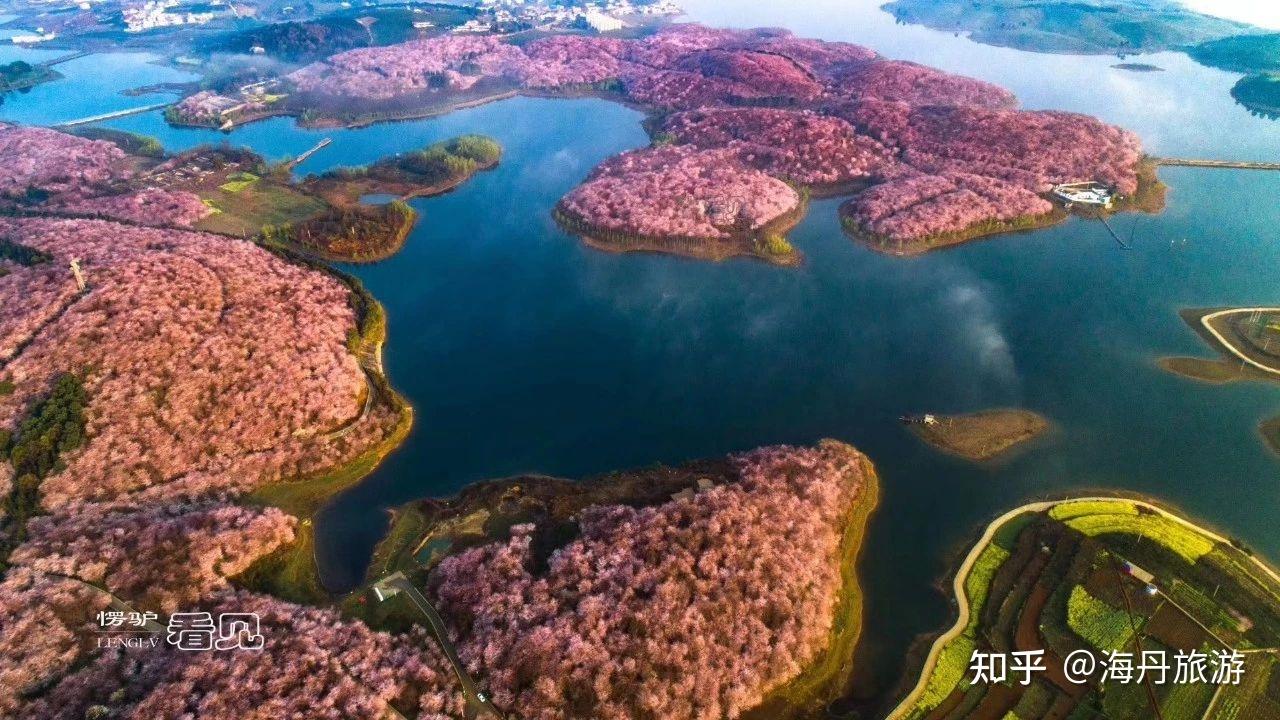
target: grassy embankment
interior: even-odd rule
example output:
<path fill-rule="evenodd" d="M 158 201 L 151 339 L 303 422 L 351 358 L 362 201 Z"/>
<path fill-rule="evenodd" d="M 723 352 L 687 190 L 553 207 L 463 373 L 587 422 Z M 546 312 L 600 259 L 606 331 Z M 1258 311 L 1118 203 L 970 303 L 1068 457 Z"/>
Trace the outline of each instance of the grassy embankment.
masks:
<path fill-rule="evenodd" d="M 1258 313 L 1258 321 L 1252 320 L 1253 313 L 1239 313 L 1250 317 L 1246 319 L 1232 314 L 1215 315 L 1232 309 L 1228 308 L 1185 309 L 1179 314 L 1187 324 L 1221 356 L 1217 359 L 1186 357 L 1162 357 L 1156 363 L 1163 369 L 1179 376 L 1206 383 L 1220 385 L 1239 381 L 1280 382 L 1280 373 L 1270 372 L 1251 364 L 1234 353 L 1239 352 L 1249 359 L 1265 367 L 1280 369 L 1276 354 L 1280 346 L 1280 313 Z M 1280 416 L 1259 423 L 1259 433 L 1267 447 L 1280 454 Z M 1232 343 L 1232 347 L 1225 346 L 1223 338 Z"/>
<path fill-rule="evenodd" d="M 1082 649 L 1099 656 L 1109 651 L 1206 651 L 1234 648 L 1248 652 L 1280 646 L 1280 577 L 1237 541 L 1189 523 L 1173 513 L 1145 502 L 1115 496 L 1030 504 L 995 520 L 967 558 L 953 582 L 962 611 L 955 625 L 936 642 L 918 684 L 890 718 L 956 718 L 1001 717 L 1010 712 L 1023 720 L 1056 717 L 1156 718 L 1153 697 L 1163 718 L 1226 720 L 1235 717 L 1270 717 L 1280 712 L 1280 688 L 1266 686 L 1265 679 L 1280 667 L 1272 651 L 1246 655 L 1247 676 L 1262 675 L 1263 683 L 1225 689 L 1215 701 L 1216 688 L 1204 683 L 1146 685 L 1095 679 L 1083 685 L 1071 684 L 1061 672 L 1063 657 Z M 1044 649 L 1049 670 L 1028 686 L 1011 683 L 980 687 L 969 684 L 968 661 L 973 649 L 998 651 Z"/>
<path fill-rule="evenodd" d="M 859 561 L 863 552 L 869 519 L 878 506 L 880 494 L 879 477 L 869 461 L 864 461 L 866 483 L 847 519 L 839 550 L 842 587 L 836 610 L 829 642 L 825 650 L 796 678 L 769 693 L 760 705 L 743 715 L 744 720 L 778 720 L 813 716 L 838 698 L 846 691 L 853 669 L 854 655 L 864 622 L 863 595 L 859 572 Z"/>
<path fill-rule="evenodd" d="M 404 440 L 412 424 L 413 408 L 389 385 L 377 360 L 386 337 L 386 318 L 384 309 L 354 278 L 338 273 L 351 289 L 353 305 L 357 311 L 358 329 L 349 340 L 349 349 L 358 357 L 369 379 L 372 401 L 390 409 L 397 418 L 394 428 L 378 443 L 344 464 L 307 477 L 264 486 L 245 499 L 247 503 L 275 506 L 299 518 L 299 526 L 294 543 L 260 560 L 235 579 L 238 584 L 271 593 L 286 599 L 317 604 L 329 602 L 333 599 L 320 582 L 315 559 L 313 519 L 318 510 L 334 495 L 354 485 L 373 471 L 382 460 Z"/>

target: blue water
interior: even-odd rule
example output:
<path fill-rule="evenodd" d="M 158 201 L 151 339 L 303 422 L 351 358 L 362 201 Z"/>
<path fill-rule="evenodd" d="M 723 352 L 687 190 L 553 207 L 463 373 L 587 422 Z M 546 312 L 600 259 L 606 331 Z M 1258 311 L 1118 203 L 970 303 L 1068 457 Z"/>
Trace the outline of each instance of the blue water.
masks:
<path fill-rule="evenodd" d="M 1280 530 L 1273 521 L 1280 496 L 1280 465 L 1259 440 L 1257 423 L 1280 412 L 1280 386 L 1253 383 L 1212 388 L 1169 375 L 1154 365 L 1160 355 L 1210 355 L 1176 313 L 1183 307 L 1276 303 L 1280 256 L 1280 173 L 1164 169 L 1170 207 L 1160 216 L 1123 216 L 1114 223 L 1136 248 L 1124 252 L 1100 224 L 1076 220 L 1047 230 L 984 241 L 914 259 L 882 257 L 848 240 L 838 229 L 835 200 L 818 201 L 791 237 L 807 261 L 794 270 L 743 260 L 715 264 L 654 255 L 612 255 L 589 250 L 554 226 L 549 213 L 556 201 L 605 156 L 647 143 L 636 112 L 600 101 L 515 99 L 432 119 L 352 130 L 306 131 L 278 118 L 225 133 L 168 128 L 156 112 L 117 120 L 109 126 L 155 135 L 173 150 L 222 140 L 251 146 L 272 160 L 298 155 L 326 136 L 335 141 L 298 169 L 303 173 L 356 164 L 470 131 L 492 135 L 506 147 L 503 164 L 444 197 L 412 201 L 422 218 L 400 254 L 380 264 L 350 267 L 387 307 L 391 327 L 385 362 L 392 382 L 418 409 L 412 436 L 365 483 L 338 498 L 317 520 L 319 556 L 327 579 L 339 587 L 355 582 L 385 526 L 385 508 L 424 496 L 446 495 L 475 480 L 524 472 L 578 476 L 658 462 L 672 463 L 780 442 L 809 443 L 826 436 L 849 441 L 871 455 L 883 478 L 883 504 L 872 525 L 863 571 L 869 619 L 859 657 L 864 694 L 892 682 L 911 637 L 945 624 L 952 609 L 933 585 L 985 520 L 1029 498 L 1083 488 L 1117 487 L 1157 495 L 1280 559 Z M 1014 89 L 1028 107 L 1079 110 L 1131 127 L 1155 153 L 1273 160 L 1280 156 L 1280 124 L 1252 117 L 1226 94 L 1237 76 L 1200 67 L 1177 53 L 1142 57 L 1169 72 L 1134 74 L 1109 69 L 1115 59 L 1030 55 L 920 28 L 897 26 L 868 0 L 752 3 L 692 0 L 692 15 L 717 24 L 790 26 L 801 34 L 862 42 L 882 52 L 989 79 Z M 1029 407 L 1053 419 L 1057 430 L 1039 445 L 998 466 L 978 467 L 932 453 L 895 422 L 901 413 L 965 411 L 1004 405 Z M 47 123 L 60 112 L 89 114 L 119 103 L 112 92 L 67 98 L 55 110 L 20 96 L 0 106 L 0 117 Z M 92 75 L 69 77 L 64 89 L 98 81 Z"/>
<path fill-rule="evenodd" d="M 65 77 L 35 87 L 25 92 L 6 95 L 0 109 L 0 118 L 25 124 L 50 125 L 69 122 L 111 112 L 147 106 L 177 99 L 176 95 L 167 93 L 149 94 L 133 97 L 120 94 L 123 90 L 165 82 L 186 82 L 197 79 L 193 74 L 158 64 L 159 57 L 146 53 L 122 52 L 86 56 L 57 65 L 55 69 Z M 0 63 L 20 59 L 30 62 L 43 62 L 72 54 L 67 50 L 26 49 L 0 46 Z"/>

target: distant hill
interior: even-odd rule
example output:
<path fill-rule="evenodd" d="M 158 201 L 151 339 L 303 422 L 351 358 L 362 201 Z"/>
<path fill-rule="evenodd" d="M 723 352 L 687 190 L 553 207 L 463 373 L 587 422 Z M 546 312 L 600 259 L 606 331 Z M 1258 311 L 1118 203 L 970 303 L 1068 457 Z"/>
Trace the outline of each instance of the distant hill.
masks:
<path fill-rule="evenodd" d="M 1188 53 L 1192 58 L 1205 65 L 1230 71 L 1250 74 L 1265 72 L 1280 73 L 1280 33 L 1270 33 L 1230 37 L 1203 43 L 1190 49 Z"/>
<path fill-rule="evenodd" d="M 1038 52 L 1097 54 L 1119 54 L 1184 49 L 1211 41 L 1257 31 L 1252 26 L 1191 11 L 1171 0 L 894 0 L 883 7 L 900 22 L 924 25 L 935 29 L 968 32 L 977 42 Z"/>

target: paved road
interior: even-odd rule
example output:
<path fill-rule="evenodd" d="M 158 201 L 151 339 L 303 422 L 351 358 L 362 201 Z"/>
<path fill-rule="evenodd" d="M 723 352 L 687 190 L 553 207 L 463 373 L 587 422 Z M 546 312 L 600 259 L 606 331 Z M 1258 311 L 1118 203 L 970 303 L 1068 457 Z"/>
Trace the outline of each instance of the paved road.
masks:
<path fill-rule="evenodd" d="M 426 616 L 438 643 L 451 665 L 462 688 L 465 702 L 464 714 L 468 720 L 484 717 L 505 720 L 504 716 L 480 690 L 463 665 L 452 643 L 449 639 L 446 625 L 432 604 L 402 573 L 398 572 L 378 582 L 379 586 L 394 588 L 407 595 L 417 608 Z"/>
<path fill-rule="evenodd" d="M 1267 373 L 1280 375 L 1280 370 L 1258 362 L 1248 356 L 1211 325 L 1211 321 L 1216 318 L 1234 314 L 1239 314 L 1259 312 L 1272 313 L 1280 311 L 1280 308 L 1270 307 L 1260 307 L 1256 308 L 1236 308 L 1224 310 L 1208 314 L 1201 319 L 1201 323 L 1205 329 L 1235 356 L 1243 362 Z"/>

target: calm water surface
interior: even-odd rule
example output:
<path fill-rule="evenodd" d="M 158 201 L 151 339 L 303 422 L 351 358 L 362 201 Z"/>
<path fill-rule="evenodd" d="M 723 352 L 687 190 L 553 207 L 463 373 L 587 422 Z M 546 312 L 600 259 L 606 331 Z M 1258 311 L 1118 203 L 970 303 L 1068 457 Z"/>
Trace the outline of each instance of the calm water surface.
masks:
<path fill-rule="evenodd" d="M 833 200 L 816 202 L 792 238 L 808 260 L 799 270 L 743 261 L 714 264 L 650 255 L 615 256 L 588 250 L 554 226 L 549 213 L 555 202 L 605 156 L 647 143 L 637 113 L 602 101 L 515 99 L 434 119 L 347 131 L 303 131 L 281 118 L 231 133 L 167 128 L 156 113 L 115 120 L 110 126 L 156 135 L 174 149 L 223 140 L 252 147 L 272 159 L 300 154 L 323 136 L 335 139 L 299 172 L 359 163 L 465 132 L 489 133 L 507 148 L 502 165 L 445 197 L 413 201 L 423 218 L 402 252 L 384 263 L 351 268 L 387 307 L 391 324 L 386 359 L 391 380 L 417 407 L 417 423 L 407 442 L 366 482 L 337 499 L 318 519 L 320 557 L 327 580 L 339 588 L 356 582 L 386 523 L 385 509 L 416 498 L 448 494 L 475 480 L 524 472 L 577 476 L 657 462 L 672 463 L 780 442 L 807 443 L 829 436 L 853 443 L 874 458 L 883 480 L 883 505 L 873 524 L 864 566 L 869 621 L 860 655 L 862 695 L 875 694 L 895 679 L 910 639 L 949 622 L 950 601 L 932 587 L 983 522 L 1025 499 L 1082 488 L 1118 487 L 1160 496 L 1279 559 L 1280 464 L 1259 441 L 1257 422 L 1280 413 L 1280 387 L 1262 384 L 1206 387 L 1161 372 L 1154 359 L 1167 354 L 1207 355 L 1207 350 L 1176 315 L 1180 307 L 1276 303 L 1280 256 L 1280 174 L 1165 169 L 1170 205 L 1161 216 L 1122 216 L 1115 224 L 1135 237 L 1133 251 L 1121 250 L 1100 224 L 1075 220 L 1049 230 L 979 242 L 913 260 L 870 253 L 841 235 Z M 1280 124 L 1251 117 L 1226 94 L 1237 76 L 1200 67 L 1178 53 L 1144 56 L 1169 72 L 1132 74 L 1108 68 L 1116 59 L 1045 56 L 977 45 L 959 36 L 896 25 L 871 2 L 740 3 L 692 0 L 692 16 L 715 25 L 786 26 L 803 35 L 859 42 L 885 53 L 988 79 L 1016 90 L 1026 107 L 1079 110 L 1133 128 L 1156 154 L 1280 159 Z M 1026 406 L 1052 418 L 1058 429 L 1040 445 L 996 467 L 976 467 L 937 455 L 907 436 L 895 419 L 908 411 L 960 412 L 1002 405 Z M 0 117 L 40 123 L 57 114 L 31 102 L 34 93 L 5 102 Z M 89 98 L 56 95 L 67 108 L 89 115 Z M 121 98 L 93 95 L 91 99 L 113 110 Z"/>

